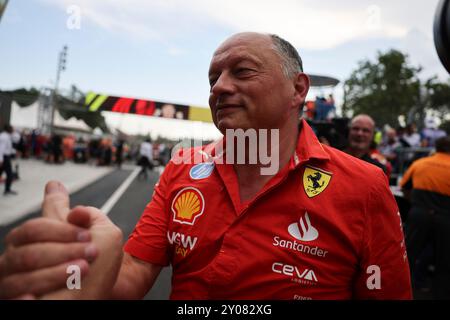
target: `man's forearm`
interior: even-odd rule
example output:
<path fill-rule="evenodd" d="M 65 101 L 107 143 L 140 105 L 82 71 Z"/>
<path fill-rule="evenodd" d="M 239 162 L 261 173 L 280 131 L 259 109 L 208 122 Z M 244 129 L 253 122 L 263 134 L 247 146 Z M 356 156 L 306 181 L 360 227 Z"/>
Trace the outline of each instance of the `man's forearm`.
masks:
<path fill-rule="evenodd" d="M 142 299 L 152 287 L 163 266 L 146 263 L 135 258 L 126 253 L 125 253 L 123 257 L 121 268 L 116 282 L 112 290 L 111 299 Z"/>

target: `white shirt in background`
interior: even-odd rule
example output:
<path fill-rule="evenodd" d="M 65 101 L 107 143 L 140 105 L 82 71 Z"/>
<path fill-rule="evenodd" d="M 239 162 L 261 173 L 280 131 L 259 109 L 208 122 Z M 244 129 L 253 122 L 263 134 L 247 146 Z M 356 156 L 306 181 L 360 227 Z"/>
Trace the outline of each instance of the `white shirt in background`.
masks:
<path fill-rule="evenodd" d="M 420 145 L 421 139 L 420 134 L 416 133 L 414 133 L 410 135 L 404 134 L 402 138 L 411 146 L 409 147 L 419 147 Z"/>
<path fill-rule="evenodd" d="M 4 131 L 0 134 L 0 162 L 3 162 L 4 156 L 9 156 L 14 154 L 15 152 L 12 145 L 11 135 L 8 132 Z"/>
<path fill-rule="evenodd" d="M 140 148 L 140 155 L 143 156 L 147 157 L 149 160 L 153 160 L 153 147 L 151 143 L 145 141 L 141 143 Z"/>

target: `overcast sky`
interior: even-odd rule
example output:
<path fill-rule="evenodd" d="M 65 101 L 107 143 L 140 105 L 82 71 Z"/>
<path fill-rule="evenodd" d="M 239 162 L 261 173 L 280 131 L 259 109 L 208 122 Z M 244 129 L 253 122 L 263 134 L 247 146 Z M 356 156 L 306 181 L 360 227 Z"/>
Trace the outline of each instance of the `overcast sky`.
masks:
<path fill-rule="evenodd" d="M 24 86 L 52 86 L 55 78 L 57 54 L 66 43 L 69 48 L 67 70 L 62 74 L 61 87 L 68 88 L 74 83 L 85 92 L 91 90 L 107 94 L 159 100 L 207 107 L 209 88 L 207 76 L 210 58 L 215 48 L 228 36 L 239 31 L 256 31 L 276 33 L 290 41 L 300 51 L 306 72 L 334 76 L 343 82 L 362 59 L 374 59 L 378 51 L 384 52 L 393 47 L 409 54 L 411 64 L 424 66 L 422 78 L 438 75 L 442 80 L 447 80 L 447 73 L 440 63 L 434 48 L 432 31 L 434 14 L 438 0 L 380 0 L 376 1 L 358 0 L 280 0 L 276 1 L 260 0 L 25 0 L 11 0 L 0 23 L 0 89 L 11 89 Z M 342 99 L 342 91 L 339 86 L 334 92 L 339 104 Z"/>

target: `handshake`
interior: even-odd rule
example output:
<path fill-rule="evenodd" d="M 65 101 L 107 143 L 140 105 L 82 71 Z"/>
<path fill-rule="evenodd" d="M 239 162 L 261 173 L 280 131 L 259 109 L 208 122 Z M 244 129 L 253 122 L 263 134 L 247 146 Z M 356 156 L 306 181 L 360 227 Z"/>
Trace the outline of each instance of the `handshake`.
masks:
<path fill-rule="evenodd" d="M 98 208 L 80 206 L 70 209 L 68 192 L 63 185 L 56 181 L 52 181 L 46 184 L 44 198 L 42 206 L 42 217 L 30 220 L 11 231 L 4 240 L 6 244 L 5 252 L 0 257 L 0 299 L 105 299 L 112 298 L 113 288 L 116 283 L 123 260 L 122 241 L 122 232 Z M 77 270 L 75 274 L 80 276 L 80 285 L 75 288 L 69 285 L 70 270 Z M 127 259 L 134 259 L 130 255 Z"/>

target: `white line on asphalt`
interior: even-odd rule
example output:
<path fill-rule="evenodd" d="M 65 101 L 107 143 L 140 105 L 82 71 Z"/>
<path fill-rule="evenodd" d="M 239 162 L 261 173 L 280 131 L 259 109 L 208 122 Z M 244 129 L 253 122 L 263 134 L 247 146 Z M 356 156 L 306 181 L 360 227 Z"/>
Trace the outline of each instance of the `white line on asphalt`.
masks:
<path fill-rule="evenodd" d="M 112 209 L 119 199 L 131 184 L 138 174 L 140 170 L 140 166 L 139 168 L 134 169 L 130 175 L 127 178 L 120 186 L 104 204 L 100 210 L 106 215 L 108 215 L 111 209 Z"/>

